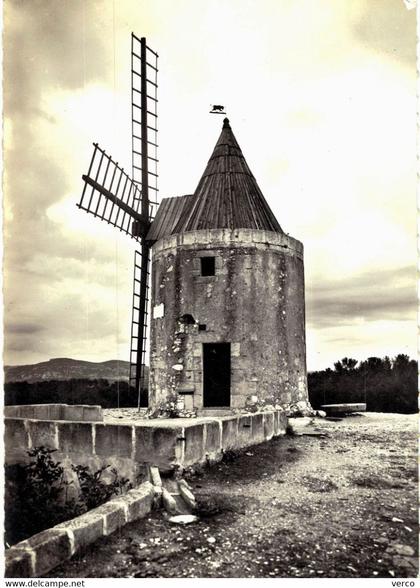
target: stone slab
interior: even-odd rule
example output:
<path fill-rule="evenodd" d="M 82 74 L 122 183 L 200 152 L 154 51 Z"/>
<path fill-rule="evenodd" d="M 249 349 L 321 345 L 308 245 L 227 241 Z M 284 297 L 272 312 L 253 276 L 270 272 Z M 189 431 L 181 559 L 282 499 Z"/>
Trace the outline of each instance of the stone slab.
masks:
<path fill-rule="evenodd" d="M 57 426 L 55 422 L 51 421 L 28 420 L 28 429 L 32 448 L 43 446 L 52 449 L 58 449 L 58 445 Z"/>
<path fill-rule="evenodd" d="M 264 429 L 264 436 L 265 440 L 270 440 L 274 435 L 274 413 L 265 413 L 264 416 L 264 421 L 263 425 Z"/>
<path fill-rule="evenodd" d="M 176 421 L 172 427 L 164 426 L 160 428 L 158 423 L 148 426 L 135 426 L 135 440 L 134 457 L 136 462 L 155 465 L 166 471 L 173 468 L 174 464 L 180 463 L 182 453 L 182 447 L 181 442 L 183 435 L 183 430 Z"/>
<path fill-rule="evenodd" d="M 104 519 L 103 515 L 90 511 L 67 522 L 62 523 L 54 527 L 54 529 L 63 529 L 72 533 L 74 540 L 72 551 L 74 553 L 92 543 L 104 535 Z"/>
<path fill-rule="evenodd" d="M 25 425 L 25 421 L 11 418 L 5 418 L 5 425 L 4 438 L 6 457 L 17 449 L 21 449 L 26 450 L 29 446 L 29 437 Z"/>
<path fill-rule="evenodd" d="M 34 557 L 31 550 L 13 547 L 5 551 L 5 577 L 8 578 L 12 577 L 21 578 L 28 578 L 34 576 L 34 568 L 33 563 Z"/>
<path fill-rule="evenodd" d="M 182 460 L 184 465 L 192 465 L 196 463 L 200 463 L 205 460 L 204 443 L 204 425 L 197 425 L 186 427 L 184 435 L 185 437 L 184 454 Z"/>
<path fill-rule="evenodd" d="M 213 461 L 217 460 L 221 456 L 222 452 L 222 443 L 221 426 L 219 422 L 209 422 L 205 424 L 205 441 L 204 450 L 206 459 Z"/>
<path fill-rule="evenodd" d="M 102 456 L 108 456 L 131 457 L 133 450 L 133 427 L 126 425 L 113 425 L 97 424 L 95 427 L 95 454 Z"/>
<path fill-rule="evenodd" d="M 34 576 L 41 576 L 49 571 L 67 559 L 72 556 L 72 548 L 69 536 L 64 529 L 58 529 L 53 528 L 43 531 L 20 543 L 15 547 L 26 548 L 31 550 L 35 557 L 34 562 Z"/>
<path fill-rule="evenodd" d="M 366 412 L 366 403 L 342 403 L 340 404 L 329 404 L 321 405 L 321 409 L 325 411 L 328 415 L 333 414 L 344 414 L 356 412 Z"/>
<path fill-rule="evenodd" d="M 103 531 L 106 536 L 111 534 L 126 524 L 127 520 L 125 510 L 122 504 L 115 504 L 111 501 L 107 503 L 96 508 L 91 510 L 89 514 L 97 514 L 103 517 L 103 522 L 104 524 Z"/>
<path fill-rule="evenodd" d="M 231 418 L 227 419 L 222 419 L 222 446 L 224 451 L 237 449 L 239 448 L 238 441 L 238 418 Z"/>
<path fill-rule="evenodd" d="M 58 442 L 60 451 L 64 453 L 74 453 L 93 454 L 93 425 L 89 423 L 58 422 L 57 424 L 58 428 Z"/>

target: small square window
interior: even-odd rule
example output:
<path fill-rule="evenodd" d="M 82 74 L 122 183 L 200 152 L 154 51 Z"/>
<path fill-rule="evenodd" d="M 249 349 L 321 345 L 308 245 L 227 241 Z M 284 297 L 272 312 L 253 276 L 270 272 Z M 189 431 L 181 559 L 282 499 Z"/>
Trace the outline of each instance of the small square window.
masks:
<path fill-rule="evenodd" d="M 211 276 L 215 275 L 215 257 L 202 257 L 201 260 L 201 275 L 204 276 Z"/>
<path fill-rule="evenodd" d="M 206 329 L 206 324 L 199 324 L 199 328 L 198 326 L 199 331 L 205 331 Z"/>

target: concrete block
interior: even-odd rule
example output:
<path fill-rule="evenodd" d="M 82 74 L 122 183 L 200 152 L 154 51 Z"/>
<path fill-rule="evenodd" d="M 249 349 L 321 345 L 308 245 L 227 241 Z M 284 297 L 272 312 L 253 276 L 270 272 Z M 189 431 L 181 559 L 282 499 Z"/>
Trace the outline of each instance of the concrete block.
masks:
<path fill-rule="evenodd" d="M 178 439 L 183 436 L 182 427 L 173 427 L 135 426 L 135 459 L 137 462 L 155 465 L 166 471 L 173 469 L 174 463 L 179 463 L 182 452 L 182 442 Z"/>
<path fill-rule="evenodd" d="M 240 416 L 238 419 L 238 447 L 246 447 L 252 445 L 253 441 L 252 432 L 252 416 Z"/>
<path fill-rule="evenodd" d="M 95 427 L 96 434 L 95 439 L 95 454 L 102 456 L 108 456 L 131 457 L 133 446 L 133 440 L 132 435 L 133 427 L 107 424 L 108 425 L 97 424 Z"/>
<path fill-rule="evenodd" d="M 204 449 L 203 445 L 204 441 L 204 424 L 198 424 L 200 425 L 190 426 L 185 428 L 185 443 L 183 464 L 187 465 L 202 462 L 204 459 Z"/>
<path fill-rule="evenodd" d="M 285 435 L 286 433 L 287 428 L 288 424 L 288 418 L 285 413 L 286 412 L 280 411 L 278 413 L 279 422 L 278 429 L 278 435 Z"/>
<path fill-rule="evenodd" d="M 223 450 L 236 449 L 238 448 L 238 418 L 234 418 L 230 419 L 222 420 L 222 446 Z"/>
<path fill-rule="evenodd" d="M 32 448 L 43 446 L 52 449 L 58 449 L 58 441 L 56 425 L 54 422 L 46 421 L 28 420 L 27 423 Z"/>
<path fill-rule="evenodd" d="M 19 418 L 36 418 L 36 414 L 35 413 L 36 409 L 36 405 L 22 405 L 15 408 L 17 409 L 16 413 L 16 417 Z"/>
<path fill-rule="evenodd" d="M 91 511 L 69 521 L 60 524 L 55 526 L 54 529 L 60 530 L 71 531 L 74 538 L 73 553 L 85 547 L 99 538 L 103 536 L 104 524 L 104 517 L 97 513 L 93 513 Z"/>
<path fill-rule="evenodd" d="M 16 419 L 6 418 L 5 421 L 5 431 L 4 435 L 5 451 L 7 455 L 18 449 L 26 450 L 29 445 L 29 440 L 27 432 L 25 428 L 25 421 Z"/>
<path fill-rule="evenodd" d="M 61 404 L 35 404 L 33 405 L 24 405 L 6 406 L 4 412 L 5 416 L 14 416 L 18 418 L 23 418 L 43 420 L 59 420 L 62 408 L 67 405 Z"/>
<path fill-rule="evenodd" d="M 131 490 L 125 495 L 111 501 L 116 504 L 122 503 L 126 505 L 127 511 L 127 522 L 132 522 L 143 517 L 151 511 L 154 497 L 154 490 L 153 485 L 149 482 L 144 482 L 139 488 Z"/>
<path fill-rule="evenodd" d="M 60 451 L 64 453 L 74 453 L 93 454 L 93 425 L 89 423 L 71 423 L 61 422 L 57 424 L 58 430 L 58 442 Z"/>
<path fill-rule="evenodd" d="M 62 415 L 67 405 L 63 404 L 49 404 L 48 407 L 48 415 L 47 420 L 60 420 L 63 418 Z"/>
<path fill-rule="evenodd" d="M 20 407 L 16 405 L 8 405 L 3 407 L 3 414 L 5 418 L 18 418 L 20 417 L 19 410 Z"/>
<path fill-rule="evenodd" d="M 260 413 L 252 414 L 252 438 L 254 445 L 265 441 L 264 430 L 264 415 Z"/>
<path fill-rule="evenodd" d="M 12 577 L 25 578 L 29 578 L 34 576 L 33 556 L 31 551 L 15 547 L 13 547 L 5 551 L 5 577 L 8 578 Z"/>
<path fill-rule="evenodd" d="M 103 519 L 103 532 L 106 537 L 125 525 L 127 521 L 125 507 L 121 504 L 115 503 L 112 500 L 90 511 L 90 515 L 100 515 Z"/>
<path fill-rule="evenodd" d="M 270 440 L 274 435 L 274 414 L 272 413 L 268 413 L 268 412 L 264 414 L 264 436 L 265 440 Z"/>
<path fill-rule="evenodd" d="M 83 421 L 83 407 L 80 405 L 70 405 L 63 407 L 62 413 L 61 420 L 72 421 Z"/>
<path fill-rule="evenodd" d="M 277 411 L 276 410 L 273 414 L 273 420 L 274 436 L 278 436 L 279 434 L 279 412 Z"/>
<path fill-rule="evenodd" d="M 35 556 L 34 567 L 34 576 L 41 576 L 51 570 L 62 562 L 71 557 L 72 551 L 69 535 L 62 529 L 58 529 L 52 528 L 37 534 L 27 540 L 20 543 L 18 546 L 32 549 Z"/>
<path fill-rule="evenodd" d="M 103 414 L 102 407 L 98 405 L 84 405 L 83 408 L 83 421 L 88 421 L 92 422 L 103 421 Z"/>
<path fill-rule="evenodd" d="M 221 428 L 219 422 L 207 422 L 205 425 L 206 434 L 205 435 L 205 444 L 204 451 L 207 457 L 211 460 L 216 460 L 220 455 L 222 450 L 221 439 Z"/>

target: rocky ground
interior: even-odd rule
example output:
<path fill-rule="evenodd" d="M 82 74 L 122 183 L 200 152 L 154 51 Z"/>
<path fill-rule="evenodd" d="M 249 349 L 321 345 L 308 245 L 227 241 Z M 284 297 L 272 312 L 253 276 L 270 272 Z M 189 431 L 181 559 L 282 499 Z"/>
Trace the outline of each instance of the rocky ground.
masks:
<path fill-rule="evenodd" d="M 147 518 L 132 524 L 110 537 L 104 538 L 50 573 L 51 577 L 363 577 L 416 577 L 418 569 L 417 415 L 404 415 L 367 413 L 336 422 L 316 418 L 315 428 L 326 436 L 290 436 L 279 438 L 236 454 L 227 453 L 223 462 L 201 472 L 192 472 L 187 476 L 199 503 L 200 521 L 187 526 L 174 525 L 165 519 L 162 512 L 154 512 Z"/>

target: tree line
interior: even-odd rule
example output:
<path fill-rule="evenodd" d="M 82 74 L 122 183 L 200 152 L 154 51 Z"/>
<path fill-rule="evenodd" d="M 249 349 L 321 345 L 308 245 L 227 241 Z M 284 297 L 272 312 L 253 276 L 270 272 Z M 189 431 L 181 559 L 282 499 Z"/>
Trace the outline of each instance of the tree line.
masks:
<path fill-rule="evenodd" d="M 10 382 L 5 384 L 5 405 L 62 403 L 71 405 L 82 404 L 100 405 L 104 408 L 129 407 L 137 407 L 137 393 L 133 387 L 129 385 L 127 381 L 116 381 L 110 382 L 106 379 L 70 379 L 68 380 L 50 380 L 30 383 L 26 382 Z"/>
<path fill-rule="evenodd" d="M 371 357 L 364 361 L 346 357 L 334 363 L 334 370 L 327 368 L 326 370 L 311 372 L 308 375 L 309 400 L 314 409 L 319 409 L 324 404 L 366 402 L 368 411 L 379 412 L 414 413 L 418 411 L 418 382 L 417 378 L 418 368 L 417 361 L 410 359 L 406 354 L 399 354 L 394 359 L 387 358 Z"/>
<path fill-rule="evenodd" d="M 381 412 L 414 413 L 418 411 L 417 386 L 417 361 L 410 359 L 407 355 L 399 354 L 394 359 L 373 357 L 359 363 L 356 359 L 346 357 L 335 363 L 333 369 L 312 372 L 308 374 L 309 399 L 312 406 L 318 410 L 322 404 L 366 402 L 368 411 Z M 10 382 L 5 384 L 5 405 L 57 403 L 76 404 L 98 404 L 104 408 L 127 407 L 136 407 L 138 402 L 136 390 L 125 381 L 111 382 L 105 379 L 71 379 L 34 382 Z"/>

